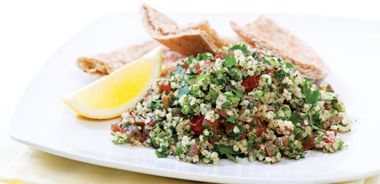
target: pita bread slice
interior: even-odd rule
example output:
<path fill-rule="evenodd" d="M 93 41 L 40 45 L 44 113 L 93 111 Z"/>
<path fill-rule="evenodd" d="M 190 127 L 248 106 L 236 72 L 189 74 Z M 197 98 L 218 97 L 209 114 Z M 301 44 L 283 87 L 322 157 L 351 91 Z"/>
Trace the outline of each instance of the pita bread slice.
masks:
<path fill-rule="evenodd" d="M 100 77 L 106 75 L 107 75 L 123 66 L 128 63 L 140 58 L 145 54 L 155 48 L 159 46 L 163 47 L 162 53 L 163 65 L 163 73 L 167 72 L 166 71 L 166 67 L 171 65 L 171 63 L 174 63 L 186 56 L 170 50 L 157 42 L 153 41 L 148 41 L 143 43 L 129 46 L 130 47 L 120 49 L 105 53 L 103 53 L 88 57 L 82 57 L 78 58 L 77 63 L 78 67 L 85 72 L 90 74 L 94 76 Z"/>
<path fill-rule="evenodd" d="M 208 52 L 216 52 L 218 48 L 222 47 L 224 45 L 223 41 L 219 36 L 214 29 L 212 29 L 207 21 L 203 21 L 197 24 L 193 24 L 181 27 L 177 25 L 174 21 L 166 16 L 160 12 L 149 6 L 143 5 L 141 10 L 143 18 L 143 22 L 149 33 L 152 37 L 154 39 L 166 46 L 170 49 L 178 52 L 188 56 L 191 55 L 195 55 L 199 53 Z"/>
<path fill-rule="evenodd" d="M 303 76 L 310 79 L 319 80 L 323 79 L 327 74 L 328 70 L 326 65 L 313 49 L 308 45 L 288 31 L 280 26 L 272 20 L 266 17 L 262 16 L 254 21 L 249 23 L 244 26 L 240 26 L 236 23 L 232 21 L 231 26 L 232 28 L 241 39 L 256 48 L 269 50 L 273 54 L 281 57 L 287 61 L 295 65 Z"/>
<path fill-rule="evenodd" d="M 223 42 L 225 45 L 223 46 L 231 46 L 238 43 L 242 43 L 243 42 L 240 38 L 236 37 L 222 37 Z"/>

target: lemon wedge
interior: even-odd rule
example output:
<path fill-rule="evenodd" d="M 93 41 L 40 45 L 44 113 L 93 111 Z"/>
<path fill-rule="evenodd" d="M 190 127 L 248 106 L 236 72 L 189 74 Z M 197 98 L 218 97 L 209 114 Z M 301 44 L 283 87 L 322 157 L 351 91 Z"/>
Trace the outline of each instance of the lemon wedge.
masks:
<path fill-rule="evenodd" d="M 73 94 L 63 98 L 64 103 L 70 107 L 73 111 L 82 116 L 93 119 L 110 119 L 119 116 L 144 97 L 149 88 L 160 76 L 162 61 L 162 52 L 161 48 L 157 48 L 146 54 L 142 58 L 128 64 L 108 75 L 80 89 Z"/>

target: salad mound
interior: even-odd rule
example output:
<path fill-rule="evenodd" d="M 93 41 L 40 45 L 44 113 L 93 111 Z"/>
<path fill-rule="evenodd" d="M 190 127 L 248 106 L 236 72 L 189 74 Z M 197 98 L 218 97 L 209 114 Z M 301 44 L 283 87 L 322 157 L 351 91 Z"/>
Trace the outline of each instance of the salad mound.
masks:
<path fill-rule="evenodd" d="M 350 131 L 350 122 L 345 113 L 344 106 L 329 84 L 316 84 L 314 80 L 304 79 L 292 64 L 288 63 L 264 50 L 250 49 L 244 44 L 237 44 L 227 48 L 223 48 L 215 54 L 207 53 L 200 54 L 195 57 L 190 56 L 179 63 L 169 76 L 161 78 L 149 90 L 147 95 L 131 109 L 127 112 L 123 113 L 121 121 L 112 125 L 113 142 L 117 144 L 129 143 L 135 145 L 143 145 L 155 148 L 157 157 L 165 157 L 172 155 L 185 162 L 214 164 L 225 158 L 234 161 L 247 157 L 251 161 L 257 160 L 267 163 L 275 163 L 281 161 L 282 157 L 292 159 L 304 158 L 308 150 L 316 150 L 324 152 L 335 152 L 342 149 L 346 146 L 338 134 Z"/>

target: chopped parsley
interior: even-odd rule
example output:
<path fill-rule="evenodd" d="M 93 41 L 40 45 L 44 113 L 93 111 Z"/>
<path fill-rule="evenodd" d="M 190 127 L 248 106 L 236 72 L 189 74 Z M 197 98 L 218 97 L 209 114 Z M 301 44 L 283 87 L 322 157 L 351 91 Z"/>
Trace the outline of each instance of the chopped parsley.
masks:
<path fill-rule="evenodd" d="M 202 162 L 208 164 L 216 164 L 221 159 L 225 158 L 235 162 L 240 157 L 267 163 L 281 162 L 282 158 L 295 159 L 303 159 L 309 149 L 332 153 L 344 149 L 345 145 L 338 134 L 350 131 L 350 122 L 345 114 L 345 109 L 337 94 L 327 85 L 315 85 L 315 81 L 307 79 L 300 75 L 296 67 L 280 58 L 259 49 L 250 49 L 246 44 L 237 44 L 227 48 L 223 48 L 214 54 L 208 53 L 203 53 L 196 56 L 190 56 L 179 63 L 169 75 L 158 79 L 150 89 L 146 96 L 124 114 L 121 121 L 113 125 L 111 132 L 114 144 L 128 144 L 149 146 L 155 149 L 157 158 L 163 158 L 173 155 L 180 160 L 193 163 Z M 162 90 L 161 86 L 166 86 L 166 90 Z"/>

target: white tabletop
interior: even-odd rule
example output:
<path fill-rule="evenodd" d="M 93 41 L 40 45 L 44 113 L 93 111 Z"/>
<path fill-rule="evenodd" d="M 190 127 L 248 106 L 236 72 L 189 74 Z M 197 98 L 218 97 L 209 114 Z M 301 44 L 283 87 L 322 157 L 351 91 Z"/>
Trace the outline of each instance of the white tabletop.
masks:
<path fill-rule="evenodd" d="M 27 147 L 11 140 L 7 133 L 13 112 L 21 95 L 32 78 L 43 64 L 63 43 L 88 24 L 104 15 L 121 12 L 137 12 L 141 1 L 111 0 L 71 0 L 59 1 L 37 0 L 31 1 L 22 0 L 0 1 L 0 64 L 1 68 L 0 77 L 0 112 L 1 117 L 0 126 L 0 172 Z M 338 0 L 333 1 L 325 0 L 306 1 L 302 0 L 287 0 L 245 1 L 199 0 L 183 1 L 161 0 L 156 1 L 146 0 L 145 2 L 164 12 L 213 13 L 211 12 L 272 13 L 299 14 L 333 16 L 375 20 L 380 21 L 379 1 L 362 0 L 358 1 Z"/>

